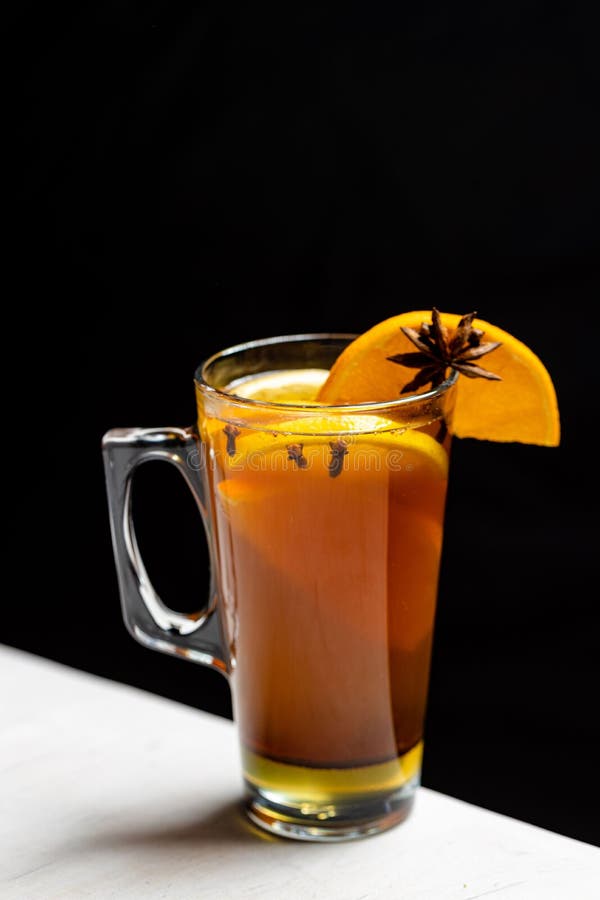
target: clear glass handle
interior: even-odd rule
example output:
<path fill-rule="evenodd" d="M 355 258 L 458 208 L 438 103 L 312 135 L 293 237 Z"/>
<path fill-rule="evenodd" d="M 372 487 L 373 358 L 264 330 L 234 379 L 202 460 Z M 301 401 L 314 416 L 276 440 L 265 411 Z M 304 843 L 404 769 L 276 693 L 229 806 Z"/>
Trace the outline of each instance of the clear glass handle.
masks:
<path fill-rule="evenodd" d="M 209 512 L 206 505 L 207 487 L 203 444 L 194 429 L 175 428 L 135 428 L 110 430 L 103 438 L 103 451 L 114 554 L 118 575 L 124 620 L 132 636 L 141 643 L 153 649 L 187 658 L 192 661 L 213 667 L 227 675 L 229 668 L 220 620 L 216 609 L 218 597 L 214 578 L 213 551 Z M 176 466 L 194 495 L 202 517 L 211 556 L 211 582 L 208 605 L 204 610 L 191 614 L 175 612 L 166 606 L 156 592 L 145 569 L 137 543 L 132 515 L 131 490 L 134 473 L 139 465 L 150 460 L 162 460 Z"/>

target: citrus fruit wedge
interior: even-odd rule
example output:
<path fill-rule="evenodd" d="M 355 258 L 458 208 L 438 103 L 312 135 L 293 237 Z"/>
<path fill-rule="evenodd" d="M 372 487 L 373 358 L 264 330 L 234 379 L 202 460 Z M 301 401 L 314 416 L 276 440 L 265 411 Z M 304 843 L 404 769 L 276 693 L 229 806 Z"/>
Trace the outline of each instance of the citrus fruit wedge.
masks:
<path fill-rule="evenodd" d="M 252 431 L 242 432 L 236 443 L 236 453 L 229 458 L 231 466 L 235 469 L 242 465 L 253 464 L 259 469 L 261 456 L 270 457 L 268 472 L 294 470 L 294 466 L 288 463 L 289 447 L 300 441 L 304 449 L 304 454 L 310 463 L 313 454 L 315 461 L 330 454 L 330 443 L 337 437 L 343 437 L 349 454 L 355 453 L 393 454 L 397 451 L 400 455 L 413 454 L 428 465 L 439 470 L 440 474 L 447 475 L 448 455 L 444 447 L 429 435 L 416 430 L 398 429 L 395 421 L 372 415 L 328 417 L 324 415 L 293 420 L 278 424 L 278 432 Z M 278 465 L 277 459 L 282 460 L 282 466 Z"/>
<path fill-rule="evenodd" d="M 360 628 L 360 639 L 376 641 L 387 629 L 388 603 L 393 604 L 395 619 L 403 621 L 394 646 L 412 651 L 429 634 L 435 601 L 435 581 L 442 539 L 442 516 L 448 471 L 448 452 L 433 436 L 413 429 L 348 434 L 341 473 L 331 477 L 331 436 L 325 432 L 340 426 L 340 416 L 318 420 L 325 434 L 297 433 L 307 423 L 289 420 L 290 435 L 243 431 L 236 441 L 236 455 L 228 456 L 220 446 L 219 480 L 215 484 L 215 507 L 222 540 L 234 540 L 236 565 L 248 564 L 254 573 L 253 581 L 262 583 L 256 572 L 261 571 L 271 584 L 278 584 L 287 596 L 318 603 L 320 629 L 328 616 L 334 617 L 330 626 L 339 637 L 341 628 Z M 344 624 L 348 602 L 364 608 L 364 616 L 355 614 Z M 387 597 L 377 614 L 367 615 L 373 597 Z M 301 447 L 303 466 L 289 456 L 292 446 Z M 370 572 L 368 588 L 364 593 L 356 588 Z M 360 552 L 349 552 L 359 534 Z M 342 560 L 340 565 L 331 562 L 331 555 Z"/>
<path fill-rule="evenodd" d="M 500 377 L 499 382 L 460 376 L 456 388 L 456 402 L 451 432 L 456 436 L 503 442 L 517 442 L 557 447 L 560 439 L 560 423 L 555 391 L 549 374 L 541 361 L 527 346 L 507 332 L 483 320 L 475 319 L 472 326 L 484 332 L 483 341 L 500 342 L 500 346 L 485 356 L 483 363 L 486 369 Z M 416 348 L 400 328 L 406 327 L 418 330 L 422 323 L 431 321 L 431 311 L 410 311 L 383 321 L 350 343 L 336 361 L 317 398 L 320 403 L 338 405 L 399 399 L 403 387 L 414 378 L 415 370 L 390 361 L 388 357 L 412 351 Z M 458 314 L 441 313 L 442 322 L 451 334 L 462 318 Z"/>

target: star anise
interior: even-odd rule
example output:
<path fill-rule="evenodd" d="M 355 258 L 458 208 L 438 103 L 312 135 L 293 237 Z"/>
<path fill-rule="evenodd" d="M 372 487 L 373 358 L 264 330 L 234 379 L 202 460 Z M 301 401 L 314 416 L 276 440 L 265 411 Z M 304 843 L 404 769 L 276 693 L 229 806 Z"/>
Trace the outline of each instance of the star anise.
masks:
<path fill-rule="evenodd" d="M 419 330 L 402 326 L 402 331 L 417 348 L 418 352 L 401 353 L 388 357 L 390 361 L 406 367 L 420 369 L 417 375 L 403 387 L 401 393 L 412 392 L 430 383 L 433 389 L 445 381 L 447 369 L 451 368 L 470 378 L 482 377 L 491 380 L 502 380 L 498 375 L 480 367 L 472 361 L 478 359 L 499 347 L 501 342 L 480 342 L 485 332 L 472 326 L 477 312 L 472 312 L 462 317 L 453 333 L 449 334 L 448 329 L 443 325 L 439 311 L 434 307 L 432 311 L 432 323 L 422 323 Z"/>

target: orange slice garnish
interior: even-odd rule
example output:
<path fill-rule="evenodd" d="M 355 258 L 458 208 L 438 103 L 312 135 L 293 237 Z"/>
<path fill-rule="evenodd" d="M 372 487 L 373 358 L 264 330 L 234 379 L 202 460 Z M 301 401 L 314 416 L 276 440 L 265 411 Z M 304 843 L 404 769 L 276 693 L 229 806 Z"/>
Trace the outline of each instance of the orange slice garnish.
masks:
<path fill-rule="evenodd" d="M 470 379 L 460 375 L 456 390 L 456 403 L 451 429 L 455 436 L 503 442 L 518 442 L 557 447 L 560 439 L 560 423 L 556 395 L 550 376 L 540 359 L 523 343 L 504 330 L 482 320 L 475 319 L 473 325 L 484 332 L 483 341 L 499 341 L 502 345 L 484 357 L 483 366 L 500 377 L 502 381 L 490 381 L 480 378 Z M 319 402 L 330 404 L 350 404 L 398 399 L 403 387 L 415 376 L 415 371 L 389 361 L 388 357 L 415 350 L 414 346 L 401 330 L 403 326 L 419 330 L 421 323 L 431 321 L 431 311 L 411 311 L 381 322 L 349 344 L 336 361 L 317 398 Z M 443 323 L 452 333 L 462 316 L 455 314 L 441 313 Z"/>

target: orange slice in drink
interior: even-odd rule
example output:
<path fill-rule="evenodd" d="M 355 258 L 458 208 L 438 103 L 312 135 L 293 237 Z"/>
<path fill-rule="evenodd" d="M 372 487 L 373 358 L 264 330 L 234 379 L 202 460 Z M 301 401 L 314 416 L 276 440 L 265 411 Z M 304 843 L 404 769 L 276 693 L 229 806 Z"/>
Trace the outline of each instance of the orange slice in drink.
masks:
<path fill-rule="evenodd" d="M 442 535 L 442 519 L 448 469 L 448 452 L 432 436 L 414 429 L 356 432 L 357 422 L 354 416 L 324 416 L 306 420 L 289 420 L 285 425 L 290 434 L 246 431 L 238 436 L 234 457 L 221 453 L 222 465 L 215 491 L 220 540 L 233 541 L 235 549 L 225 557 L 235 556 L 238 575 L 256 584 L 276 585 L 287 599 L 281 610 L 271 609 L 269 616 L 285 616 L 291 608 L 297 629 L 301 623 L 321 635 L 334 634 L 336 644 L 361 642 L 376 654 L 387 633 L 389 614 L 397 624 L 396 650 L 412 652 L 431 630 Z M 340 476 L 331 477 L 331 431 L 347 426 L 346 451 Z M 293 441 L 302 449 L 303 467 L 290 459 L 289 448 Z M 386 422 L 368 415 L 357 425 L 373 430 Z M 236 576 L 232 569 L 225 577 L 232 585 Z"/>
<path fill-rule="evenodd" d="M 505 442 L 518 442 L 557 447 L 560 437 L 560 423 L 555 391 L 549 374 L 541 361 L 527 346 L 507 332 L 482 320 L 475 319 L 472 326 L 484 332 L 482 340 L 486 342 L 500 342 L 500 346 L 484 357 L 483 367 L 501 377 L 500 382 L 460 376 L 456 389 L 456 403 L 452 426 L 454 436 Z M 318 401 L 328 404 L 347 404 L 391 400 L 399 397 L 404 386 L 414 378 L 415 370 L 390 361 L 389 357 L 416 350 L 401 328 L 406 327 L 418 330 L 422 323 L 431 321 L 431 311 L 412 311 L 385 320 L 356 339 L 339 356 L 318 395 Z M 462 316 L 442 312 L 441 319 L 451 335 Z"/>

